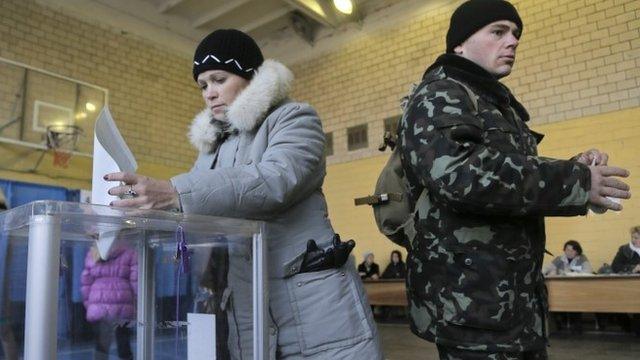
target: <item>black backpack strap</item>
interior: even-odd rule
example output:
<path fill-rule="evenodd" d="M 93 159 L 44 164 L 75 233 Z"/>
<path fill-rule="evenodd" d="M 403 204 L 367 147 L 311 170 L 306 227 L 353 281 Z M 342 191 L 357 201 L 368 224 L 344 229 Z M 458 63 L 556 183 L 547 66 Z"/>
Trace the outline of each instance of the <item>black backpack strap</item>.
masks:
<path fill-rule="evenodd" d="M 390 201 L 402 201 L 404 195 L 400 193 L 384 193 L 382 194 L 377 194 L 358 198 L 354 199 L 355 206 L 364 205 L 375 205 L 382 204 L 386 203 Z"/>

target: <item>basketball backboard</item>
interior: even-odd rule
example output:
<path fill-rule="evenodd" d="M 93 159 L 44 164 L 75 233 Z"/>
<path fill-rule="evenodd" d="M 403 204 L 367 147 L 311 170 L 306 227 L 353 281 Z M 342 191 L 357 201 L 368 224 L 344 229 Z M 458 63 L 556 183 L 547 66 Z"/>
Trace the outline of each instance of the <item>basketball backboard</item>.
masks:
<path fill-rule="evenodd" d="M 91 156 L 93 149 L 93 138 L 95 121 L 100 110 L 108 102 L 108 91 L 104 88 L 9 60 L 0 58 L 0 114 L 0 143 L 5 143 L 40 149 L 46 149 L 46 128 L 53 125 L 73 125 L 79 127 L 82 135 L 78 138 L 74 154 L 78 155 Z"/>

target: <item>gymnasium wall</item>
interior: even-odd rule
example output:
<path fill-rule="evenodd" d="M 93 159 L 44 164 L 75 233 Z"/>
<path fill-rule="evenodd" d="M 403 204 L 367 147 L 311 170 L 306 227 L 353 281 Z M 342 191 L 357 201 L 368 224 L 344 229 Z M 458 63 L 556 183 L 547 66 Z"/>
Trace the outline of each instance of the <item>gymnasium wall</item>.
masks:
<path fill-rule="evenodd" d="M 196 153 L 186 138 L 187 128 L 193 116 L 203 106 L 200 94 L 191 76 L 191 60 L 159 47 L 133 35 L 102 25 L 83 21 L 46 7 L 39 5 L 32 0 L 0 0 L 0 57 L 107 89 L 109 94 L 109 105 L 119 128 L 139 163 L 142 172 L 166 178 L 190 168 Z M 86 189 L 90 189 L 91 163 L 89 158 L 73 157 L 67 170 L 52 167 L 52 158 L 48 153 L 35 171 L 27 171 L 34 167 L 39 156 L 39 152 L 19 147 L 0 144 L 0 177 Z M 0 92 L 0 96 L 16 96 L 12 93 Z M 51 87 L 50 92 L 55 93 L 57 87 Z M 11 169 L 28 170 L 18 172 Z"/>
<path fill-rule="evenodd" d="M 531 127 L 548 134 L 541 147 L 542 154 L 567 158 L 578 152 L 597 146 L 611 152 L 613 163 L 630 167 L 632 171 L 638 166 L 632 155 L 640 152 L 640 145 L 636 144 L 640 122 L 640 2 L 633 0 L 512 0 L 525 24 L 513 73 L 503 80 L 531 113 Z M 369 207 L 353 207 L 353 198 L 370 194 L 378 172 L 387 158 L 376 150 L 383 133 L 383 119 L 400 115 L 399 100 L 407 94 L 412 83 L 418 83 L 424 71 L 445 48 L 445 37 L 451 14 L 461 1 L 424 1 L 424 6 L 399 26 L 384 28 L 360 37 L 356 43 L 350 43 L 314 59 L 292 66 L 296 75 L 295 98 L 313 103 L 322 118 L 325 130 L 333 136 L 333 155 L 328 157 L 329 168 L 324 190 L 329 202 L 330 215 L 338 231 L 357 240 L 356 254 L 359 261 L 363 252 L 372 249 L 381 265 L 387 265 L 389 252 L 395 246 L 378 235 Z M 548 220 L 548 250 L 558 255 L 565 239 L 574 238 L 581 242 L 596 268 L 603 262 L 610 262 L 617 247 L 628 240 L 627 228 L 640 219 L 635 200 L 631 200 L 622 214 Z M 352 151 L 347 151 L 347 127 L 368 124 L 368 148 Z M 630 182 L 637 185 L 636 175 L 632 175 Z"/>
<path fill-rule="evenodd" d="M 631 185 L 636 185 L 638 144 L 640 108 L 640 2 L 632 0 L 513 0 L 525 24 L 515 68 L 505 82 L 528 108 L 532 116 L 531 127 L 548 135 L 539 150 L 542 154 L 566 158 L 591 147 L 600 147 L 609 152 L 613 163 L 632 169 Z M 381 265 L 385 265 L 392 245 L 377 233 L 369 207 L 353 207 L 353 198 L 369 194 L 386 156 L 376 150 L 383 131 L 383 120 L 400 114 L 399 101 L 420 78 L 424 70 L 444 49 L 444 38 L 450 15 L 460 1 L 429 0 L 400 25 L 390 25 L 359 36 L 356 41 L 342 45 L 311 60 L 290 65 L 297 78 L 293 98 L 314 104 L 323 120 L 325 131 L 333 134 L 334 155 L 328 157 L 329 167 L 324 189 L 336 231 L 357 240 L 356 256 L 373 249 Z M 108 90 L 110 106 L 118 125 L 140 164 L 141 173 L 166 178 L 189 168 L 196 154 L 186 140 L 186 131 L 192 117 L 202 106 L 198 91 L 190 76 L 191 61 L 135 36 L 106 26 L 83 21 L 37 4 L 32 0 L 0 0 L 0 57 L 99 86 Z M 548 220 L 548 249 L 557 254 L 565 240 L 571 237 L 581 241 L 595 266 L 610 260 L 617 246 L 629 240 L 627 230 L 638 218 L 637 199 L 626 201 L 623 213 Z M 0 169 L 0 177 L 79 188 L 90 188 L 91 162 L 86 158 L 75 157 L 67 170 L 54 170 L 47 154 L 37 172 L 17 172 Z M 31 166 L 40 154 L 13 146 L 0 145 L 0 164 Z M 369 147 L 348 152 L 346 128 L 367 123 Z"/>

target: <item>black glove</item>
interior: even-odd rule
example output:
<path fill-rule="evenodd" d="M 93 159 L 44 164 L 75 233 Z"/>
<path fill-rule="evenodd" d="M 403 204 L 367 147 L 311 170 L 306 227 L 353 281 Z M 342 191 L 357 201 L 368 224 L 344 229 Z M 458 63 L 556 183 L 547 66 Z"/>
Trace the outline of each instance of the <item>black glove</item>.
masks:
<path fill-rule="evenodd" d="M 355 246 L 355 240 L 349 240 L 346 242 L 341 242 L 339 235 L 337 233 L 334 237 L 332 246 L 326 250 L 319 248 L 314 240 L 312 239 L 307 242 L 307 247 L 301 267 L 300 273 L 308 272 L 312 272 L 341 267 L 348 259 L 350 253 Z"/>

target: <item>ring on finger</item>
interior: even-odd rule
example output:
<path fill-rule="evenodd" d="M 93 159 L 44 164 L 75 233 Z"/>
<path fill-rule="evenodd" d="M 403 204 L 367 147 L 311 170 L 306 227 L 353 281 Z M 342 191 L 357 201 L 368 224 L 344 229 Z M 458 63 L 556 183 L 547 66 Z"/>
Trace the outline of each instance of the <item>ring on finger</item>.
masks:
<path fill-rule="evenodd" d="M 136 191 L 133 188 L 133 184 L 130 184 L 128 188 L 125 193 L 125 194 L 130 196 L 135 197 L 138 195 Z"/>

